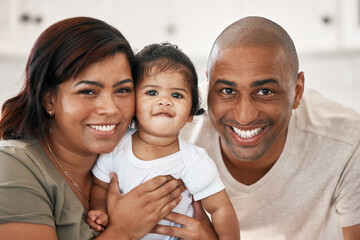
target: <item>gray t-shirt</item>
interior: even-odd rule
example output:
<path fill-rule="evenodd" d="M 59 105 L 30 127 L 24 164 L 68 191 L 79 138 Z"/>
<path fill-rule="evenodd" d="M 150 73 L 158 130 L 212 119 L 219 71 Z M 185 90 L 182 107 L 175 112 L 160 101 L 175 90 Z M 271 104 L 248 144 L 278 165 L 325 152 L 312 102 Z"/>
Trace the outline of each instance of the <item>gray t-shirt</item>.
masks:
<path fill-rule="evenodd" d="M 341 227 L 353 226 L 360 223 L 360 117 L 356 112 L 330 100 L 313 90 L 306 89 L 300 107 L 293 111 L 283 152 L 269 172 L 257 182 L 248 186 L 236 181 L 228 171 L 222 159 L 219 142 L 219 136 L 206 115 L 194 118 L 193 122 L 181 131 L 181 137 L 206 149 L 218 167 L 220 175 L 238 216 L 242 240 L 281 240 L 285 239 L 298 240 L 310 239 L 329 240 L 337 240 L 342 239 Z"/>
<path fill-rule="evenodd" d="M 95 232 L 85 223 L 86 212 L 82 205 L 68 185 L 47 156 L 36 139 L 30 139 L 28 140 L 6 140 L 0 141 L 0 224 L 5 224 L 11 222 L 42 224 L 51 226 L 55 228 L 58 238 L 66 240 L 87 239 L 91 239 L 95 237 Z"/>

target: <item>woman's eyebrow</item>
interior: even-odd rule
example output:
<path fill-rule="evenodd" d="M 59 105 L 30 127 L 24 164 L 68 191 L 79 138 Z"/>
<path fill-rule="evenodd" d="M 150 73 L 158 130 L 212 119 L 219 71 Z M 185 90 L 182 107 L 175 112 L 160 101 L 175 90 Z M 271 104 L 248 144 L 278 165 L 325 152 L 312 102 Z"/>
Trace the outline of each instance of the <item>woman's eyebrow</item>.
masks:
<path fill-rule="evenodd" d="M 74 85 L 77 86 L 83 84 L 89 85 L 93 85 L 98 86 L 103 88 L 104 86 L 102 83 L 94 81 L 86 80 L 82 80 L 78 82 Z"/>
<path fill-rule="evenodd" d="M 133 80 L 131 79 L 125 79 L 120 81 L 119 81 L 114 84 L 113 83 L 113 88 L 123 84 L 128 83 L 128 82 L 133 83 Z"/>
<path fill-rule="evenodd" d="M 102 83 L 95 81 L 86 80 L 82 80 L 78 82 L 74 85 L 77 86 L 81 84 L 84 84 L 96 86 L 103 88 L 104 88 L 104 85 Z M 132 84 L 133 80 L 131 79 L 124 79 L 126 80 L 122 80 L 117 82 L 112 86 L 113 88 L 126 83 L 131 82 Z"/>

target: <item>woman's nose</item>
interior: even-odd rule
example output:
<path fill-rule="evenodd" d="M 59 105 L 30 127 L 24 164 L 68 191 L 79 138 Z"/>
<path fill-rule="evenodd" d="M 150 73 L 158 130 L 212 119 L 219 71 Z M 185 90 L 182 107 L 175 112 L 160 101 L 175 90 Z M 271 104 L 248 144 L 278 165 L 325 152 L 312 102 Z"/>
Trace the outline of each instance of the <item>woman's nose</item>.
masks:
<path fill-rule="evenodd" d="M 110 115 L 115 114 L 118 110 L 118 106 L 116 100 L 111 96 L 103 96 L 100 100 L 99 98 L 98 107 L 98 113 L 101 114 L 106 114 Z"/>

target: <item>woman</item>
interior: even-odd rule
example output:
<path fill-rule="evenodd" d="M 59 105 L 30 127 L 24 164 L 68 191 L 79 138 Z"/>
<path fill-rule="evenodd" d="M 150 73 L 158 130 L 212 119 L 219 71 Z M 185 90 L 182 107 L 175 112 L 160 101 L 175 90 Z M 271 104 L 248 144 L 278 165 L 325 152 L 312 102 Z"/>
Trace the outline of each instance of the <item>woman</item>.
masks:
<path fill-rule="evenodd" d="M 64 20 L 52 25 L 40 35 L 31 51 L 26 68 L 25 86 L 19 94 L 4 103 L 0 123 L 0 134 L 2 139 L 0 146 L 0 239 L 92 239 L 137 239 L 152 230 L 160 233 L 164 231 L 182 235 L 186 239 L 191 239 L 185 229 L 169 229 L 155 226 L 160 219 L 167 217 L 184 224 L 193 225 L 187 230 L 193 232 L 213 234 L 201 210 L 198 219 L 192 220 L 168 213 L 179 203 L 179 197 L 184 188 L 181 182 L 166 176 L 154 178 L 135 189 L 124 196 L 120 196 L 116 178 L 113 176 L 108 197 L 109 225 L 103 233 L 98 236 L 85 224 L 86 213 L 89 209 L 89 198 L 92 181 L 91 169 L 99 153 L 111 152 L 125 132 L 134 114 L 134 93 L 131 69 L 133 65 L 133 53 L 127 41 L 119 31 L 100 20 L 83 17 L 77 17 Z M 210 230 L 205 231 L 203 225 Z"/>

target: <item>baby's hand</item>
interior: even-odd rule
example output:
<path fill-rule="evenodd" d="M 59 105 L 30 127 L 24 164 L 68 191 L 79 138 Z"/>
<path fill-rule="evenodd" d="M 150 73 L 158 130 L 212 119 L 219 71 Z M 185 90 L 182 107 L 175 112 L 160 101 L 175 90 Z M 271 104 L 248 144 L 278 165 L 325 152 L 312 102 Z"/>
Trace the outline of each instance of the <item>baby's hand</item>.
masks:
<path fill-rule="evenodd" d="M 101 210 L 90 210 L 88 213 L 86 221 L 89 226 L 96 231 L 103 231 L 104 229 L 108 224 L 108 214 L 105 212 Z"/>

